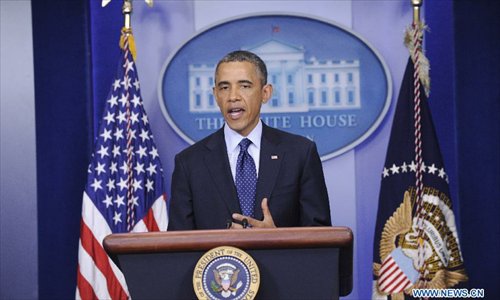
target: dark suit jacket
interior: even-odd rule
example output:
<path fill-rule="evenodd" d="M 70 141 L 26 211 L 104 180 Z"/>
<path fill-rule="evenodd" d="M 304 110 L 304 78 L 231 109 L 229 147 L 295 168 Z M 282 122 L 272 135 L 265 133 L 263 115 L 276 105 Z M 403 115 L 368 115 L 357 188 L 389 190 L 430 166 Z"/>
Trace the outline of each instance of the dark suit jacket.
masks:
<path fill-rule="evenodd" d="M 315 143 L 303 137 L 274 129 L 263 124 L 259 172 L 256 193 L 255 218 L 260 220 L 264 219 L 260 203 L 266 196 L 276 227 L 311 226 L 331 226 L 329 202 L 321 163 Z M 238 197 L 229 164 L 223 128 L 179 153 L 176 157 L 172 181 L 168 230 L 215 229 L 225 228 L 233 213 L 241 213 Z"/>

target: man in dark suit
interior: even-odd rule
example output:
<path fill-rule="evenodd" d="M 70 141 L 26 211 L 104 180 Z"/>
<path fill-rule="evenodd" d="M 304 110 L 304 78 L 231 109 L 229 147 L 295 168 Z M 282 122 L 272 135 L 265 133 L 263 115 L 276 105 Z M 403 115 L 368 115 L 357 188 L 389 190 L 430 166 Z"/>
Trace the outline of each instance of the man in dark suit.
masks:
<path fill-rule="evenodd" d="M 168 230 L 215 229 L 227 228 L 258 227 L 331 226 L 329 201 L 321 163 L 315 143 L 305 138 L 268 127 L 260 119 L 260 106 L 271 98 L 273 89 L 267 82 L 267 70 L 263 61 L 256 55 L 247 51 L 234 51 L 225 56 L 217 65 L 215 73 L 215 86 L 213 90 L 217 103 L 225 120 L 225 126 L 211 135 L 189 147 L 176 156 L 172 182 Z"/>

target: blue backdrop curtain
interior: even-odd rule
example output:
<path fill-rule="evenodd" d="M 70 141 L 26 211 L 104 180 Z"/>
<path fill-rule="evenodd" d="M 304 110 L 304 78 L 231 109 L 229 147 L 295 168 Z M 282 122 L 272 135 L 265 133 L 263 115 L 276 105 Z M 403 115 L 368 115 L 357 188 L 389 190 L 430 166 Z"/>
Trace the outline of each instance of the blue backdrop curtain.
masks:
<path fill-rule="evenodd" d="M 456 131 L 457 139 L 456 143 L 462 240 L 462 249 L 470 279 L 469 288 L 485 288 L 486 298 L 498 298 L 500 294 L 499 276 L 500 260 L 498 254 L 500 247 L 500 159 L 500 20 L 500 3 L 496 1 L 481 0 L 481 1 L 454 1 L 455 29 L 455 98 L 457 126 Z"/>
<path fill-rule="evenodd" d="M 72 1 L 32 1 L 36 109 L 38 201 L 39 269 L 39 299 L 66 299 L 74 297 L 75 290 L 79 232 L 82 196 L 87 174 L 87 168 L 92 148 L 93 137 L 101 117 L 107 94 L 115 72 L 120 53 L 119 44 L 120 30 L 124 20 L 121 11 L 122 1 L 113 1 L 105 8 L 101 8 L 101 1 L 76 0 Z"/>

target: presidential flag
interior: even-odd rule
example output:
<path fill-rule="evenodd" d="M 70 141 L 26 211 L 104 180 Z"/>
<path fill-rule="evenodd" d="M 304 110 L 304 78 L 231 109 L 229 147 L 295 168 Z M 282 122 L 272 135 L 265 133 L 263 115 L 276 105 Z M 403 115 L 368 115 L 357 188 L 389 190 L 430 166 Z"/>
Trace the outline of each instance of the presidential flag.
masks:
<path fill-rule="evenodd" d="M 103 240 L 106 236 L 113 233 L 133 232 L 166 231 L 168 223 L 166 199 L 161 165 L 158 153 L 143 105 L 140 92 L 140 86 L 136 66 L 130 48 L 133 41 L 131 31 L 123 29 L 122 34 L 122 53 L 118 67 L 117 75 L 112 84 L 105 106 L 104 113 L 95 142 L 94 150 L 88 170 L 88 177 L 83 196 L 78 265 L 76 299 L 129 299 L 129 294 L 123 274 L 108 256 L 102 246 Z"/>
<path fill-rule="evenodd" d="M 408 62 L 401 87 L 392 127 L 386 159 L 382 174 L 374 247 L 374 257 L 373 272 L 374 280 L 373 299 L 402 299 L 412 295 L 412 289 L 419 288 L 439 289 L 448 288 L 467 280 L 449 190 L 449 180 L 442 158 L 427 101 L 428 89 L 428 63 L 423 54 L 421 46 L 424 25 L 412 27 L 408 30 L 406 40 L 411 56 Z"/>

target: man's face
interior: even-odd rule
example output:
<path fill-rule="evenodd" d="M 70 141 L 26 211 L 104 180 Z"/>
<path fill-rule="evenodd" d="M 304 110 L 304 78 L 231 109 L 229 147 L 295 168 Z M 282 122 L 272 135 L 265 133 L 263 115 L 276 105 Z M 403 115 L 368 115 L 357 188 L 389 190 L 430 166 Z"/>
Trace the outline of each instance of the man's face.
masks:
<path fill-rule="evenodd" d="M 216 74 L 216 79 L 215 86 L 213 90 L 217 103 L 225 120 L 229 127 L 243 136 L 247 136 L 255 127 L 259 123 L 261 105 L 269 100 L 272 94 L 272 86 L 268 85 L 262 86 L 260 74 L 255 66 L 249 62 L 229 62 L 220 64 Z"/>

